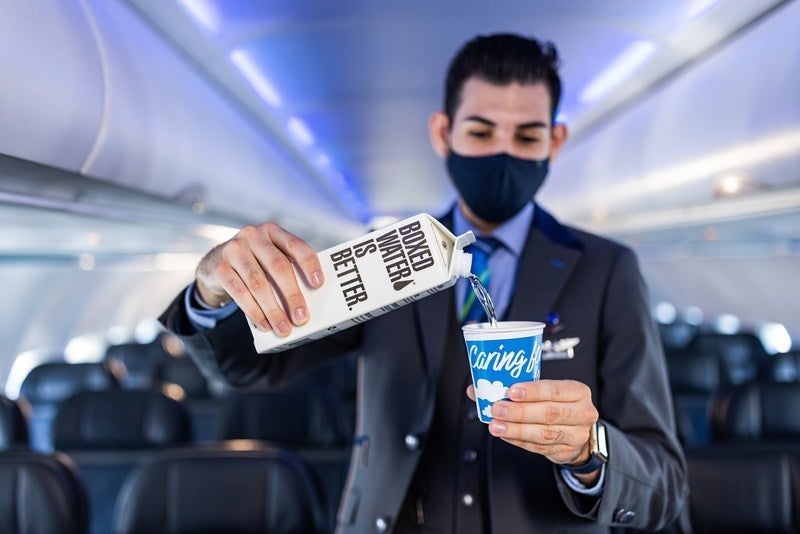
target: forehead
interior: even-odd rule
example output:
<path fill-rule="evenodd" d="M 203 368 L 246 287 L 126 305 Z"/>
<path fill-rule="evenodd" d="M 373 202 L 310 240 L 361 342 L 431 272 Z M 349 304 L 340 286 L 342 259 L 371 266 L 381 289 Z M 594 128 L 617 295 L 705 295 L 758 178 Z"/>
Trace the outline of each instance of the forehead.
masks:
<path fill-rule="evenodd" d="M 506 85 L 497 85 L 478 78 L 473 77 L 468 79 L 462 88 L 460 103 L 455 116 L 456 122 L 472 115 L 479 115 L 494 121 L 509 120 L 516 122 L 544 121 L 546 125 L 550 123 L 551 115 L 550 96 L 546 86 L 542 81 L 531 84 L 521 84 L 516 82 Z"/>

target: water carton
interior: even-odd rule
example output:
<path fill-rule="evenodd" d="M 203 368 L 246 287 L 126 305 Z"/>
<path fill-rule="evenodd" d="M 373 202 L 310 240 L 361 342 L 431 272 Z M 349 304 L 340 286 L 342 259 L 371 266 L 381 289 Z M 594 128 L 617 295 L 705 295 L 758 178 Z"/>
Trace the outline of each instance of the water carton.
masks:
<path fill-rule="evenodd" d="M 283 351 L 364 322 L 452 286 L 459 277 L 467 277 L 470 273 L 472 255 L 463 251 L 464 247 L 476 240 L 471 231 L 456 237 L 444 226 L 429 214 L 419 214 L 318 253 L 325 279 L 322 288 L 312 288 L 298 271 L 297 278 L 311 316 L 309 322 L 302 326 L 295 326 L 289 336 L 281 337 L 270 331 L 258 330 L 250 323 L 256 349 L 259 353 Z"/>

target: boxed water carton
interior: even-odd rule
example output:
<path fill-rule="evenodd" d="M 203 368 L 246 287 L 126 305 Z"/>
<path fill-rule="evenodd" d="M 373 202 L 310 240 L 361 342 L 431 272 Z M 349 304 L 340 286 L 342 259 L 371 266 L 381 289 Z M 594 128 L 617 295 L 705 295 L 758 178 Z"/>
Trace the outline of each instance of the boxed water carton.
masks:
<path fill-rule="evenodd" d="M 436 219 L 427 214 L 419 214 L 318 253 L 325 279 L 322 288 L 312 288 L 298 271 L 297 277 L 311 316 L 309 322 L 302 326 L 294 326 L 289 336 L 281 337 L 270 331 L 258 330 L 250 323 L 256 349 L 259 353 L 277 352 L 292 348 L 363 322 L 440 291 L 453 285 L 459 277 L 467 277 L 470 273 L 472 255 L 463 251 L 464 247 L 476 240 L 471 231 L 456 237 Z"/>

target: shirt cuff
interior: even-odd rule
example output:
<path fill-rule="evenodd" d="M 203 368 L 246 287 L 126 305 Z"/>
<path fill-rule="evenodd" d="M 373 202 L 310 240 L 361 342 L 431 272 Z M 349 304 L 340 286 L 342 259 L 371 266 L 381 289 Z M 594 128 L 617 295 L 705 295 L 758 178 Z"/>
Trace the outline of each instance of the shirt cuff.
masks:
<path fill-rule="evenodd" d="M 590 496 L 597 496 L 601 495 L 603 491 L 606 465 L 604 464 L 600 467 L 601 472 L 594 486 L 588 487 L 569 471 L 564 469 L 559 469 L 562 477 L 567 486 L 575 492 Z"/>
<path fill-rule="evenodd" d="M 209 308 L 200 298 L 197 292 L 195 282 L 192 282 L 185 291 L 184 296 L 184 302 L 186 311 L 189 321 L 196 330 L 206 330 L 214 328 L 218 322 L 225 319 L 234 313 L 238 309 L 238 305 L 232 300 L 228 303 L 221 307 L 215 308 Z"/>

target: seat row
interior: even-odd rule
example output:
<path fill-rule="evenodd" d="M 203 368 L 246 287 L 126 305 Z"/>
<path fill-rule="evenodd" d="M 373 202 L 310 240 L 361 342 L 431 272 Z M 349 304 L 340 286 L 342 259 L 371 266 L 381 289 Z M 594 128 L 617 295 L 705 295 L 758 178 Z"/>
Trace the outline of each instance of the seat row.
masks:
<path fill-rule="evenodd" d="M 158 469 L 146 477 L 150 484 L 183 484 L 193 476 L 201 486 L 194 493 L 208 489 L 212 495 L 225 485 L 216 479 L 230 478 L 229 485 L 239 477 L 236 466 L 247 464 L 244 460 L 232 461 L 232 457 L 260 458 L 287 452 L 308 466 L 315 485 L 320 491 L 319 505 L 313 505 L 328 527 L 332 527 L 347 469 L 350 435 L 344 414 L 336 409 L 337 403 L 321 390 L 290 390 L 233 392 L 225 398 L 224 423 L 219 439 L 198 443 L 192 443 L 191 420 L 184 401 L 171 398 L 161 389 L 112 389 L 96 391 L 77 391 L 62 401 L 52 422 L 53 458 L 65 454 L 75 466 L 89 505 L 89 533 L 110 533 L 116 509 L 134 497 L 120 497 L 136 466 L 143 462 L 170 461 L 186 467 L 175 468 L 175 479 L 153 481 L 159 473 Z M 258 491 L 277 491 L 267 479 L 260 480 L 268 485 Z M 22 426 L 27 429 L 26 417 L 20 416 Z M 221 455 L 231 461 L 214 460 Z M 211 469 L 217 469 L 214 476 L 207 476 Z M 174 518 L 178 510 L 171 510 L 169 516 Z"/>
<path fill-rule="evenodd" d="M 130 473 L 116 498 L 112 522 L 99 526 L 94 519 L 93 503 L 86 495 L 86 484 L 79 467 L 70 456 L 62 453 L 44 454 L 22 449 L 0 450 L 0 531 L 11 534 L 35 532 L 69 534 L 95 532 L 131 534 L 145 532 L 199 532 L 322 533 L 331 531 L 329 522 L 325 517 L 320 490 L 311 470 L 300 456 L 266 443 L 250 443 L 238 447 L 235 442 L 194 448 L 171 448 L 154 452 L 146 457 Z"/>

